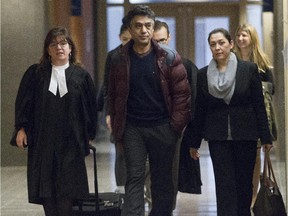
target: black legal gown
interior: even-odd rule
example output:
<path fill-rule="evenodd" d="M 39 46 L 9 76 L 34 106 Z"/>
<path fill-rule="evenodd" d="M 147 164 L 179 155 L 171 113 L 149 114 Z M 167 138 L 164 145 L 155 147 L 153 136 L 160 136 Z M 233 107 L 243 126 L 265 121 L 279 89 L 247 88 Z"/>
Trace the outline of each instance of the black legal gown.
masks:
<path fill-rule="evenodd" d="M 28 166 L 27 170 L 28 180 L 28 195 L 30 203 L 43 204 L 43 198 L 51 197 L 53 195 L 67 198 L 76 199 L 86 198 L 89 194 L 87 176 L 85 164 L 85 156 L 89 154 L 89 140 L 95 138 L 96 128 L 96 97 L 94 84 L 88 72 L 75 65 L 71 65 L 65 71 L 68 93 L 60 98 L 58 90 L 56 96 L 48 90 L 51 76 L 51 65 L 41 66 L 35 64 L 29 67 L 25 73 L 21 81 L 16 100 L 15 115 L 15 125 L 16 129 L 24 127 L 28 137 Z"/>

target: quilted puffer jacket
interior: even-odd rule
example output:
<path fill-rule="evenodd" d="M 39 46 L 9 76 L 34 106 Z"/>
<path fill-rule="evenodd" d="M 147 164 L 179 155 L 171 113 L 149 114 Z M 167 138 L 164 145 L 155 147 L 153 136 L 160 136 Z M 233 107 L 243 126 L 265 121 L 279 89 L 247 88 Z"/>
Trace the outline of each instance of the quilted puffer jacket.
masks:
<path fill-rule="evenodd" d="M 181 61 L 181 57 L 177 52 L 166 46 L 161 46 L 152 40 L 152 46 L 156 53 L 157 72 L 160 80 L 160 83 L 164 98 L 171 119 L 170 124 L 180 135 L 190 118 L 191 112 L 191 93 L 186 71 Z M 108 88 L 108 113 L 111 117 L 112 134 L 116 142 L 122 142 L 126 122 L 127 108 L 127 101 L 129 93 L 130 59 L 128 54 L 130 49 L 133 45 L 134 41 L 132 40 L 128 43 L 112 56 L 111 67 Z"/>

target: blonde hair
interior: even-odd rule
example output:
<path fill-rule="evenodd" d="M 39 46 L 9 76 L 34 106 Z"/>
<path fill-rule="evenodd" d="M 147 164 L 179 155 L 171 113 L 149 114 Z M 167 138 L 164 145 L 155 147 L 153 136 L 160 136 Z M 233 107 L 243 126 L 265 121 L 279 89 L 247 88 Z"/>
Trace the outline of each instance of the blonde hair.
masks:
<path fill-rule="evenodd" d="M 269 60 L 267 55 L 265 54 L 260 45 L 260 42 L 257 31 L 256 30 L 252 25 L 248 24 L 243 24 L 239 26 L 238 27 L 235 33 L 235 41 L 239 32 L 240 34 L 240 31 L 245 31 L 250 36 L 251 42 L 250 47 L 250 51 L 249 60 L 252 62 L 256 63 L 259 69 L 259 71 L 266 72 L 264 71 L 271 68 L 271 64 Z M 238 46 L 236 42 L 235 51 L 236 55 L 238 58 L 243 59 L 240 48 Z"/>

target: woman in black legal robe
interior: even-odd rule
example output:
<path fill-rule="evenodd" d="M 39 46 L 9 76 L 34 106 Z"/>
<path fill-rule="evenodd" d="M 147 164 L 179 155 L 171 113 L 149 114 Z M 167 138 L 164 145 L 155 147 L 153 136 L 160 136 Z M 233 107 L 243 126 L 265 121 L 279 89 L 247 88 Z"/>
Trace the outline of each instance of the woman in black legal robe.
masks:
<path fill-rule="evenodd" d="M 23 77 L 17 94 L 15 109 L 15 127 L 17 132 L 16 143 L 19 148 L 24 148 L 28 147 L 28 190 L 29 202 L 43 205 L 46 216 L 71 216 L 72 203 L 76 199 L 81 199 L 87 197 L 89 193 L 85 162 L 84 157 L 89 154 L 88 141 L 94 139 L 96 131 L 96 101 L 95 88 L 90 75 L 77 62 L 75 45 L 66 28 L 60 27 L 56 27 L 49 31 L 44 42 L 43 55 L 39 64 L 34 64 L 28 68 Z"/>

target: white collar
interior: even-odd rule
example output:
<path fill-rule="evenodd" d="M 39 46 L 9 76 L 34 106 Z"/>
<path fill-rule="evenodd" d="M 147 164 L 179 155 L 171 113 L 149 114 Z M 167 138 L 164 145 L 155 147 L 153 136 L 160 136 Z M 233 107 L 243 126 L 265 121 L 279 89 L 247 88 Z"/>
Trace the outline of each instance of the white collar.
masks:
<path fill-rule="evenodd" d="M 57 93 L 57 88 L 58 86 L 60 97 L 62 98 L 68 91 L 66 82 L 65 69 L 67 69 L 69 66 L 69 62 L 68 62 L 64 65 L 59 66 L 53 65 L 52 66 L 52 70 L 50 82 L 49 89 L 49 91 L 55 95 L 56 97 Z"/>

